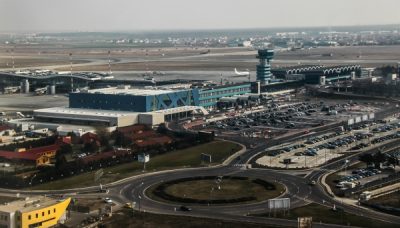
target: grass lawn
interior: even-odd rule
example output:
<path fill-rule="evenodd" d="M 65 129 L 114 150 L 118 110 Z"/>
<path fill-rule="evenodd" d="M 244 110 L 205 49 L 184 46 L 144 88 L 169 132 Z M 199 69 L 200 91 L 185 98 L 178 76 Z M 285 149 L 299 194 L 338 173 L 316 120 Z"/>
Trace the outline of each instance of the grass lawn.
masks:
<path fill-rule="evenodd" d="M 215 179 L 204 179 L 202 180 L 195 180 L 185 181 L 168 186 L 165 190 L 166 193 L 173 196 L 180 197 L 202 200 L 227 200 L 245 197 L 256 197 L 256 200 L 246 201 L 246 203 L 263 201 L 269 199 L 277 197 L 284 192 L 284 186 L 276 183 L 272 183 L 275 187 L 275 189 L 267 189 L 261 185 L 253 182 L 253 179 L 222 179 L 219 190 Z M 151 193 L 159 186 L 157 185 L 149 188 L 146 194 L 151 197 L 159 201 L 167 201 Z"/>
<path fill-rule="evenodd" d="M 325 207 L 318 204 L 312 204 L 302 207 L 294 209 L 289 211 L 289 215 L 283 215 L 283 213 L 278 213 L 277 216 L 278 218 L 293 219 L 297 220 L 298 217 L 312 217 L 313 222 L 319 223 L 318 222 L 335 224 L 356 226 L 363 227 L 384 227 L 386 228 L 397 227 L 397 225 L 376 220 L 370 219 L 366 217 L 355 215 L 340 211 L 332 211 L 331 208 Z M 259 216 L 268 216 L 268 214 L 263 214 Z"/>
<path fill-rule="evenodd" d="M 186 167 L 197 167 L 202 166 L 200 158 L 200 153 L 206 153 L 211 155 L 212 157 L 213 164 L 219 164 L 221 163 L 232 154 L 241 149 L 241 146 L 235 143 L 224 141 L 215 141 L 210 143 L 204 144 L 181 150 L 172 151 L 161 155 L 156 156 L 149 161 L 146 165 L 146 171 L 166 170 L 170 169 Z M 35 186 L 29 189 L 42 189 L 51 190 L 84 187 L 113 182 L 124 178 L 142 173 L 143 165 L 136 161 L 135 162 L 127 163 L 110 167 L 104 168 L 104 174 L 98 183 L 94 183 L 94 172 L 90 172 L 59 180 Z"/>

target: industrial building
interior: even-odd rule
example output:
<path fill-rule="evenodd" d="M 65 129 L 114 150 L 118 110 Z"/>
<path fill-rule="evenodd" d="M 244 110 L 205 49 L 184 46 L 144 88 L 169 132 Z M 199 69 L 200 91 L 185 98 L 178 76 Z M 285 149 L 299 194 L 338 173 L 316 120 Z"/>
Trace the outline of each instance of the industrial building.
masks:
<path fill-rule="evenodd" d="M 0 205 L 0 227 L 16 228 L 47 227 L 51 227 L 64 222 L 66 218 L 66 210 L 72 198 L 68 198 L 63 200 L 58 200 L 47 197 L 35 197 L 33 198 L 28 198 L 20 200 L 13 201 L 2 205 Z"/>

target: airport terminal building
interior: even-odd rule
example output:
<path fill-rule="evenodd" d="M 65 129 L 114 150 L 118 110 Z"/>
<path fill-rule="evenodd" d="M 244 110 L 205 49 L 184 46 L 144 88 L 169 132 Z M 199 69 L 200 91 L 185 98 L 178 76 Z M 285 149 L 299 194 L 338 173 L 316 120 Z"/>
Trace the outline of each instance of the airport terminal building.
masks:
<path fill-rule="evenodd" d="M 241 83 L 239 84 L 209 86 L 200 88 L 184 89 L 163 89 L 162 87 L 158 89 L 133 89 L 128 86 L 122 86 L 115 88 L 98 89 L 78 92 L 80 93 L 70 93 L 69 106 L 70 108 L 110 110 L 136 112 L 150 112 L 174 108 L 186 106 L 200 106 L 209 109 L 216 108 L 218 102 L 221 98 L 241 95 L 246 94 L 251 92 L 251 87 L 250 83 Z"/>
<path fill-rule="evenodd" d="M 73 93 L 70 93 L 69 104 L 70 108 L 105 110 L 136 112 L 149 112 L 185 106 L 197 106 L 199 103 L 199 96 L 198 91 L 189 89 L 185 90 L 159 89 L 134 89 L 127 86 L 119 86 L 121 87 L 90 90 Z"/>
<path fill-rule="evenodd" d="M 75 92 L 69 94 L 69 107 L 58 107 L 35 110 L 33 114 L 35 124 L 39 124 L 43 127 L 52 128 L 57 125 L 92 126 L 121 127 L 135 124 L 158 125 L 167 121 L 185 118 L 190 118 L 193 114 L 207 115 L 208 111 L 218 107 L 218 102 L 222 101 L 228 97 L 250 96 L 251 88 L 251 83 L 239 83 L 241 84 L 218 85 L 210 85 L 202 87 L 188 88 L 176 87 L 178 88 L 164 87 L 131 88 L 130 86 L 121 86 Z"/>

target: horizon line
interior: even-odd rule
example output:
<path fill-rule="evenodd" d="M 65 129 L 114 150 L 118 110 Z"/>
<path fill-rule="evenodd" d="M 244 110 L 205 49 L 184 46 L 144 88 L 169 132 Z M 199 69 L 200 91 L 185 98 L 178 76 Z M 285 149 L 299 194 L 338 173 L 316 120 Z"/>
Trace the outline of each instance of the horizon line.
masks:
<path fill-rule="evenodd" d="M 0 34 L 3 33 L 14 33 L 18 34 L 29 33 L 114 33 L 118 32 L 123 33 L 146 33 L 169 32 L 175 32 L 198 31 L 214 31 L 218 30 L 222 31 L 237 30 L 254 30 L 285 29 L 303 29 L 328 28 L 342 28 L 361 27 L 384 26 L 400 26 L 400 23 L 392 23 L 388 24 L 373 24 L 335 25 L 323 26 L 325 25 L 305 26 L 289 26 L 255 27 L 236 27 L 228 28 L 230 27 L 220 28 L 192 28 L 160 29 L 124 29 L 106 30 L 102 29 L 94 30 L 86 30 L 82 29 L 76 30 L 71 29 L 61 30 L 55 30 L 51 29 L 47 30 L 34 29 L 30 30 L 0 30 Z"/>

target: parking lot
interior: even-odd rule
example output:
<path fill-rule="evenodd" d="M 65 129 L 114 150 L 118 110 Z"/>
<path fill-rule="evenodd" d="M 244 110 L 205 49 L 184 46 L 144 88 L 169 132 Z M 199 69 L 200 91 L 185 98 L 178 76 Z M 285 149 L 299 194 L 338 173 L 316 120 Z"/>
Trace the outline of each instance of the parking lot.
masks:
<path fill-rule="evenodd" d="M 337 174 L 341 177 L 339 179 L 334 182 L 338 183 L 334 186 L 337 188 L 344 190 L 351 188 L 353 188 L 358 185 L 365 185 L 365 184 L 388 176 L 390 172 L 383 170 L 378 169 L 371 167 L 367 167 L 369 168 L 362 168 L 350 170 L 346 170 Z"/>
<path fill-rule="evenodd" d="M 336 102 L 330 101 L 324 101 L 313 101 L 292 103 L 288 102 L 274 103 L 266 104 L 257 110 L 247 111 L 242 110 L 227 112 L 224 114 L 219 114 L 219 118 L 208 119 L 201 125 L 197 126 L 196 129 L 207 130 L 212 130 L 221 136 L 234 136 L 250 138 L 260 138 L 267 139 L 288 133 L 301 132 L 308 133 L 312 128 L 346 120 L 351 116 L 361 115 L 367 113 L 377 112 L 379 104 L 365 103 L 361 104 L 349 101 L 340 101 Z"/>
<path fill-rule="evenodd" d="M 332 159 L 342 156 L 350 152 L 357 152 L 363 150 L 371 149 L 382 145 L 393 140 L 400 138 L 400 124 L 398 119 L 389 123 L 385 123 L 384 121 L 368 122 L 359 124 L 350 130 L 345 131 L 339 129 L 338 131 L 325 134 L 318 137 L 311 137 L 305 140 L 300 140 L 293 143 L 276 146 L 265 151 L 265 155 L 257 159 L 256 163 L 262 166 L 280 168 L 296 168 L 315 167 L 325 163 Z"/>

